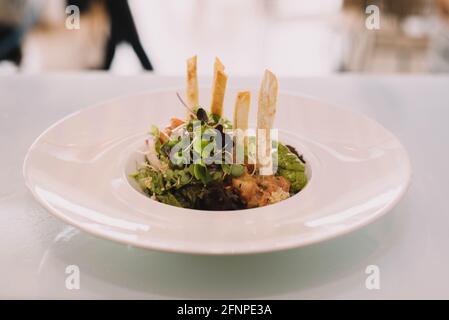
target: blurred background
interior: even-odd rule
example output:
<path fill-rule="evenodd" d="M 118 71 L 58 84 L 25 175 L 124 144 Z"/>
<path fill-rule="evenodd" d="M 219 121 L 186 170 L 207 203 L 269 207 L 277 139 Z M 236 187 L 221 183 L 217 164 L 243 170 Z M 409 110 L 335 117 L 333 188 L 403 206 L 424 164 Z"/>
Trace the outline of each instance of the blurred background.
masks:
<path fill-rule="evenodd" d="M 219 56 L 227 67 L 228 73 L 235 75 L 257 75 L 267 66 L 281 76 L 315 76 L 347 72 L 370 73 L 410 73 L 449 72 L 449 0 L 381 0 L 375 1 L 351 0 L 115 0 L 0 0 L 0 74 L 29 73 L 92 70 L 104 70 L 119 74 L 132 74 L 147 72 L 164 75 L 184 75 L 186 58 L 195 54 L 199 56 L 199 74 L 210 74 L 214 57 Z M 368 27 L 375 12 L 366 9 L 372 5 L 378 6 L 380 15 L 377 28 Z M 73 6 L 79 9 L 79 28 L 73 28 L 77 14 Z"/>

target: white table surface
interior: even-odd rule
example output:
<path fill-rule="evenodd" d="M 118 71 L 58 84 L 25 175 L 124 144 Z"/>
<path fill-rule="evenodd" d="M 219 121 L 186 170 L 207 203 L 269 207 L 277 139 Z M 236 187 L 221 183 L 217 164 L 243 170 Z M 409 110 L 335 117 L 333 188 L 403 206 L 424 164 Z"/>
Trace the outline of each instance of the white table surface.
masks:
<path fill-rule="evenodd" d="M 183 78 L 144 75 L 127 78 L 98 73 L 13 76 L 0 76 L 0 298 L 278 298 L 335 298 L 339 299 L 350 298 L 449 298 L 449 76 L 340 76 L 321 78 L 280 79 L 281 89 L 305 93 L 366 114 L 380 122 L 400 139 L 410 153 L 413 169 L 412 185 L 400 204 L 382 219 L 352 234 L 309 247 L 262 255 L 227 257 L 196 256 L 145 251 L 98 239 L 63 223 L 41 208 L 26 189 L 22 176 L 22 163 L 28 147 L 41 132 L 58 119 L 89 104 L 120 95 L 149 89 L 184 85 Z M 368 290 L 365 286 L 365 267 L 376 264 L 380 270 L 380 290 Z M 80 290 L 68 290 L 65 285 L 67 265 L 78 265 L 80 270 Z M 259 82 L 256 78 L 231 79 L 231 85 L 253 86 Z"/>

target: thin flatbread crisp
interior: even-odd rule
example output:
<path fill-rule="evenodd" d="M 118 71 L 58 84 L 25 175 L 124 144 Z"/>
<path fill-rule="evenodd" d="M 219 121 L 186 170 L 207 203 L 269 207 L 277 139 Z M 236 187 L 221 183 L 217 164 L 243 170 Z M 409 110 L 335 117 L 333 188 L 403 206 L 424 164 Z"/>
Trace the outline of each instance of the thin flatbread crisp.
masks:
<path fill-rule="evenodd" d="M 236 163 L 240 164 L 244 163 L 244 149 L 247 148 L 248 142 L 247 143 L 246 131 L 248 128 L 248 120 L 250 105 L 250 91 L 239 91 L 236 98 L 234 109 L 233 127 L 235 131 L 236 140 L 235 155 Z"/>
<path fill-rule="evenodd" d="M 272 148 L 272 143 L 270 135 L 270 130 L 272 129 L 277 107 L 278 83 L 276 76 L 270 71 L 266 69 L 264 76 L 259 92 L 258 106 L 257 123 L 257 163 L 260 175 L 273 175 L 273 163 L 271 154 Z"/>
<path fill-rule="evenodd" d="M 234 119 L 233 128 L 236 129 L 246 130 L 248 127 L 248 118 L 250 106 L 250 92 L 248 91 L 239 91 L 236 100 L 234 110 Z"/>
<path fill-rule="evenodd" d="M 227 76 L 224 72 L 224 66 L 217 57 L 214 64 L 214 75 L 211 104 L 211 113 L 217 115 L 221 117 L 223 113 L 223 104 L 227 81 Z"/>
<path fill-rule="evenodd" d="M 187 102 L 188 106 L 192 109 L 197 106 L 199 102 L 198 91 L 197 67 L 197 56 L 195 55 L 187 60 L 187 83 L 186 92 Z M 192 116 L 188 111 L 188 117 Z"/>

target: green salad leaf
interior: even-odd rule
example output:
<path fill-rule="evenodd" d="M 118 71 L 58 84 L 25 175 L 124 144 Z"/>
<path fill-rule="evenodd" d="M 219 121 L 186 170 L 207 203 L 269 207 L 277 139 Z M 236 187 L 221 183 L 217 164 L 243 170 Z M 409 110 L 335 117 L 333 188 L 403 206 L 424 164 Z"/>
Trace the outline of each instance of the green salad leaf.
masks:
<path fill-rule="evenodd" d="M 277 148 L 278 174 L 286 179 L 290 182 L 290 193 L 296 193 L 303 189 L 307 183 L 307 177 L 305 173 L 305 167 L 301 160 L 285 146 L 280 143 L 277 143 Z"/>
<path fill-rule="evenodd" d="M 232 128 L 231 122 L 225 118 L 213 114 L 198 106 L 194 110 L 196 116 L 189 120 L 180 127 L 174 130 L 171 135 L 160 139 L 161 131 L 155 126 L 151 126 L 150 133 L 154 141 L 154 147 L 153 153 L 147 155 L 143 164 L 139 165 L 136 173 L 131 175 L 147 195 L 160 202 L 179 207 L 212 210 L 231 210 L 245 208 L 245 202 L 240 197 L 239 191 L 233 185 L 233 179 L 238 178 L 245 174 L 246 169 L 245 165 L 225 162 L 233 156 L 233 148 L 232 135 L 225 131 Z M 290 184 L 290 193 L 294 194 L 301 190 L 307 183 L 304 164 L 294 150 L 273 140 L 278 169 L 276 175 L 284 177 Z M 244 159 L 255 159 L 256 154 L 255 137 L 251 136 L 248 140 L 248 148 L 244 148 Z M 252 165 L 252 175 L 257 173 L 257 168 Z"/>
<path fill-rule="evenodd" d="M 177 199 L 175 195 L 169 192 L 167 192 L 167 193 L 159 195 L 156 195 L 156 199 L 160 202 L 178 207 L 184 207 L 182 203 Z"/>
<path fill-rule="evenodd" d="M 222 164 L 221 166 L 224 173 L 228 175 L 230 175 L 234 177 L 239 177 L 243 174 L 245 169 L 244 169 L 243 165 L 237 164 Z"/>
<path fill-rule="evenodd" d="M 204 164 L 193 164 L 193 169 L 194 177 L 199 180 L 205 185 L 207 185 L 212 179 L 209 172 L 207 168 Z"/>

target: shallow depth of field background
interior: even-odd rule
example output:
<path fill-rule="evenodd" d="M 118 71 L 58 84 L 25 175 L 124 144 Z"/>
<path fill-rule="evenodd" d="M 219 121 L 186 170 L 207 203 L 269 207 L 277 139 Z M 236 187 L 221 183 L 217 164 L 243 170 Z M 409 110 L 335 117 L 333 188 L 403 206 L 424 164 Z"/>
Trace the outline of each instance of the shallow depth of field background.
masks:
<path fill-rule="evenodd" d="M 388 73 L 449 72 L 449 9 L 449 0 L 390 0 L 368 1 L 346 0 L 213 0 L 128 0 L 141 41 L 155 69 L 155 74 L 170 75 L 184 74 L 185 58 L 198 53 L 200 74 L 210 74 L 213 58 L 218 55 L 226 65 L 228 73 L 234 75 L 258 75 L 267 66 L 281 76 L 324 75 L 343 72 Z M 65 0 L 33 0 L 34 5 L 40 7 L 36 25 L 43 23 L 47 26 L 45 32 L 35 31 L 39 28 L 31 25 L 23 39 L 23 59 L 20 67 L 7 62 L 0 62 L 0 74 L 17 72 L 34 73 L 49 71 L 92 70 L 101 59 L 102 50 L 88 42 L 96 42 L 95 33 L 101 33 L 101 24 L 81 18 L 81 30 L 68 30 L 64 28 L 65 12 Z M 119 74 L 134 74 L 144 71 L 130 46 L 122 44 L 117 49 L 110 71 Z M 366 15 L 365 10 L 369 4 L 376 4 L 381 10 L 380 30 L 368 30 L 365 26 Z M 0 13 L 0 22 L 5 19 L 5 12 Z"/>

